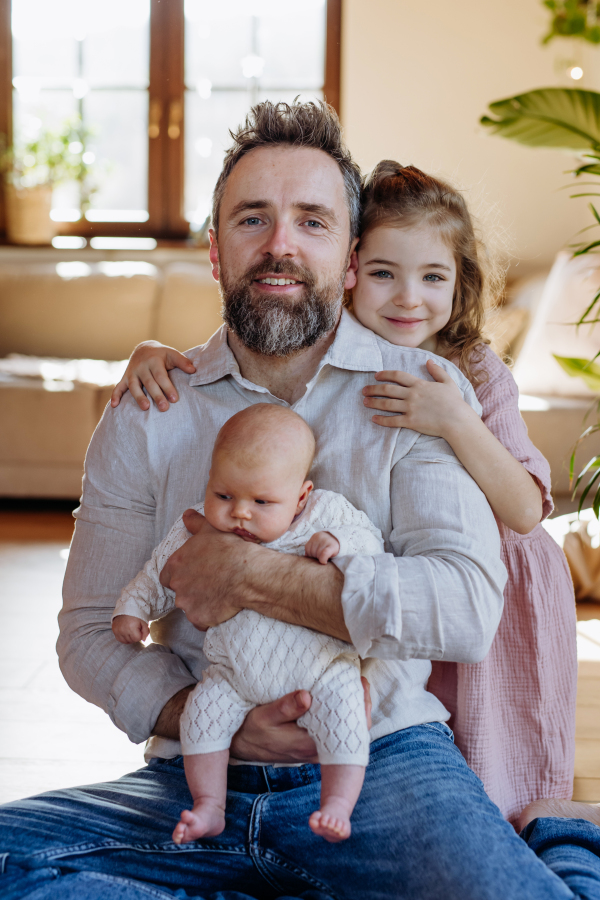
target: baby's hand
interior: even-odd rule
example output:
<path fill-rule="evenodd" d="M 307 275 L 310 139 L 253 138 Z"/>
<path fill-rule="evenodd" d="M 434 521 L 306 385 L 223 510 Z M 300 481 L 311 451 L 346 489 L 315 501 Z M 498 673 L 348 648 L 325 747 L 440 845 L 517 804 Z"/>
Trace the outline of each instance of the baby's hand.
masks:
<path fill-rule="evenodd" d="M 322 531 L 313 534 L 305 546 L 305 556 L 317 559 L 321 564 L 325 564 L 339 553 L 340 549 L 339 541 L 332 535 L 328 532 Z"/>
<path fill-rule="evenodd" d="M 148 624 L 138 617 L 127 615 L 117 615 L 112 622 L 112 629 L 115 636 L 118 641 L 125 644 L 134 643 L 145 640 L 149 634 L 149 629 Z"/>
<path fill-rule="evenodd" d="M 397 371 L 384 371 L 376 373 L 375 378 L 384 384 L 366 386 L 363 390 L 365 407 L 396 413 L 396 415 L 376 415 L 371 418 L 375 423 L 387 427 L 403 427 L 432 436 L 444 437 L 452 427 L 456 427 L 457 421 L 470 407 L 464 400 L 456 383 L 444 369 L 429 359 L 425 365 L 435 381 L 427 381 L 405 372 Z"/>
<path fill-rule="evenodd" d="M 137 346 L 131 356 L 126 370 L 121 380 L 115 387 L 111 396 L 111 407 L 119 406 L 121 397 L 129 389 L 141 410 L 150 409 L 150 403 L 141 387 L 144 386 L 160 411 L 168 410 L 170 402 L 177 402 L 178 394 L 167 373 L 169 369 L 178 368 L 190 375 L 196 371 L 195 366 L 182 354 L 173 348 L 161 344 L 155 341 L 146 341 Z"/>

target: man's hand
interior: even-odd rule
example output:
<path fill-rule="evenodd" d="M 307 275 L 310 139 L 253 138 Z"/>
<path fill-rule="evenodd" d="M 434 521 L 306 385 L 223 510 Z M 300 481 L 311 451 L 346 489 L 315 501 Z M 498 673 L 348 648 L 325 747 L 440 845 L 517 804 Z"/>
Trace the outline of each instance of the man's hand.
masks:
<path fill-rule="evenodd" d="M 256 707 L 249 713 L 240 729 L 232 739 L 231 754 L 236 759 L 268 763 L 317 763 L 316 746 L 306 730 L 297 725 L 297 721 L 311 706 L 311 697 L 308 691 L 299 690 L 263 706 Z M 152 734 L 179 740 L 179 720 L 192 686 L 180 691 L 164 706 Z M 371 728 L 371 702 L 369 682 L 361 676 L 364 693 L 367 724 Z"/>
<path fill-rule="evenodd" d="M 268 763 L 278 762 L 286 764 L 318 762 L 315 744 L 306 730 L 297 724 L 297 720 L 310 708 L 312 699 L 309 691 L 299 690 L 268 704 L 254 708 L 247 716 L 241 728 L 234 737 L 231 747 L 231 755 L 238 759 Z M 371 714 L 372 706 L 369 682 L 361 676 L 364 693 L 365 707 L 368 728 L 371 729 Z"/>
<path fill-rule="evenodd" d="M 218 532 L 194 509 L 184 512 L 184 523 L 193 536 L 169 558 L 160 575 L 161 584 L 171 588 L 176 594 L 175 604 L 183 610 L 191 624 L 203 631 L 227 621 L 243 609 L 251 609 L 269 617 L 293 624 L 305 626 L 348 642 L 351 638 L 344 621 L 341 599 L 344 576 L 335 566 L 318 566 L 312 560 L 272 550 L 244 540 L 236 535 Z"/>
<path fill-rule="evenodd" d="M 248 555 L 255 546 L 244 541 L 236 535 L 220 532 L 213 528 L 204 517 L 193 509 L 188 509 L 183 516 L 184 523 L 193 536 L 169 558 L 160 575 L 161 584 L 175 590 L 177 607 L 181 608 L 190 622 L 202 632 L 233 617 L 242 608 L 233 602 L 234 592 L 231 588 L 235 572 L 244 570 Z"/>

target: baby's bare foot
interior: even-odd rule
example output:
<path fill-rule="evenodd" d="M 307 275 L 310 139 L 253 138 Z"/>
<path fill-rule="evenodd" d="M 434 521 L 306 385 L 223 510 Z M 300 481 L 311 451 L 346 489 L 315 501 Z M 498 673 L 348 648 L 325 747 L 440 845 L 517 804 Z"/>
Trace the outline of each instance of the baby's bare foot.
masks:
<path fill-rule="evenodd" d="M 315 812 L 309 817 L 309 825 L 312 831 L 326 840 L 330 842 L 339 842 L 348 838 L 351 833 L 350 819 L 347 810 L 343 804 L 332 801 L 325 803 L 322 809 Z"/>
<path fill-rule="evenodd" d="M 600 826 L 600 804 L 590 804 L 563 799 L 543 799 L 532 802 L 523 810 L 518 819 L 515 826 L 518 832 L 522 831 L 530 822 L 537 818 L 550 817 L 584 819 Z"/>
<path fill-rule="evenodd" d="M 218 836 L 225 829 L 225 816 L 223 808 L 215 804 L 203 801 L 194 804 L 193 810 L 182 810 L 180 821 L 175 828 L 171 839 L 177 844 L 189 842 L 204 837 Z"/>

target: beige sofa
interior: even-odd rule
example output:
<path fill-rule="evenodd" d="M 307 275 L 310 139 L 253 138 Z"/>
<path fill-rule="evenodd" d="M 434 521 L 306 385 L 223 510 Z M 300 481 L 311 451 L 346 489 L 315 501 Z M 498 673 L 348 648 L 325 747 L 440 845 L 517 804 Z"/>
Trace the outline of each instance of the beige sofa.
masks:
<path fill-rule="evenodd" d="M 205 342 L 221 323 L 218 293 L 205 251 L 155 251 L 135 256 L 114 253 L 107 260 L 91 250 L 68 258 L 53 251 L 12 250 L 0 247 L 0 497 L 79 497 L 84 454 L 91 436 L 130 351 L 141 340 L 154 338 L 182 349 Z M 582 355 L 589 349 L 570 327 L 554 328 L 554 321 L 572 321 L 591 290 L 590 262 L 574 264 L 560 255 L 554 268 L 513 284 L 505 307 L 491 318 L 495 349 L 516 357 L 515 374 L 522 390 L 521 406 L 531 437 L 551 463 L 554 490 L 562 511 L 569 511 L 568 460 L 591 400 L 585 386 L 561 373 L 551 354 Z M 600 453 L 600 436 L 579 454 Z M 590 339 L 600 344 L 600 333 Z"/>
<path fill-rule="evenodd" d="M 153 259 L 78 259 L 51 261 L 51 255 L 31 253 L 29 257 L 0 259 L 0 496 L 74 498 L 80 495 L 83 460 L 87 445 L 124 365 L 114 361 L 125 360 L 137 342 L 152 338 L 184 348 L 205 342 L 221 323 L 219 295 L 205 252 L 191 253 L 189 261 L 163 255 Z"/>

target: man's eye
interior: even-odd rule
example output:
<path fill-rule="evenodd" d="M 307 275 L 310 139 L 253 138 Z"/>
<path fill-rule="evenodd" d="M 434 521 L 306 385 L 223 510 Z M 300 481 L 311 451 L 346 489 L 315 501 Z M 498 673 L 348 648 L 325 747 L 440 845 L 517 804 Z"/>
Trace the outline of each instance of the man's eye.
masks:
<path fill-rule="evenodd" d="M 319 222 L 315 220 L 308 220 L 305 224 L 311 227 L 320 228 L 322 227 L 322 223 Z"/>
<path fill-rule="evenodd" d="M 252 216 L 244 220 L 243 224 L 247 224 L 251 225 L 260 224 L 261 221 L 259 217 Z"/>
<path fill-rule="evenodd" d="M 428 273 L 428 274 L 424 276 L 424 281 L 429 281 L 433 283 L 435 283 L 444 280 L 439 274 L 435 273 Z"/>

